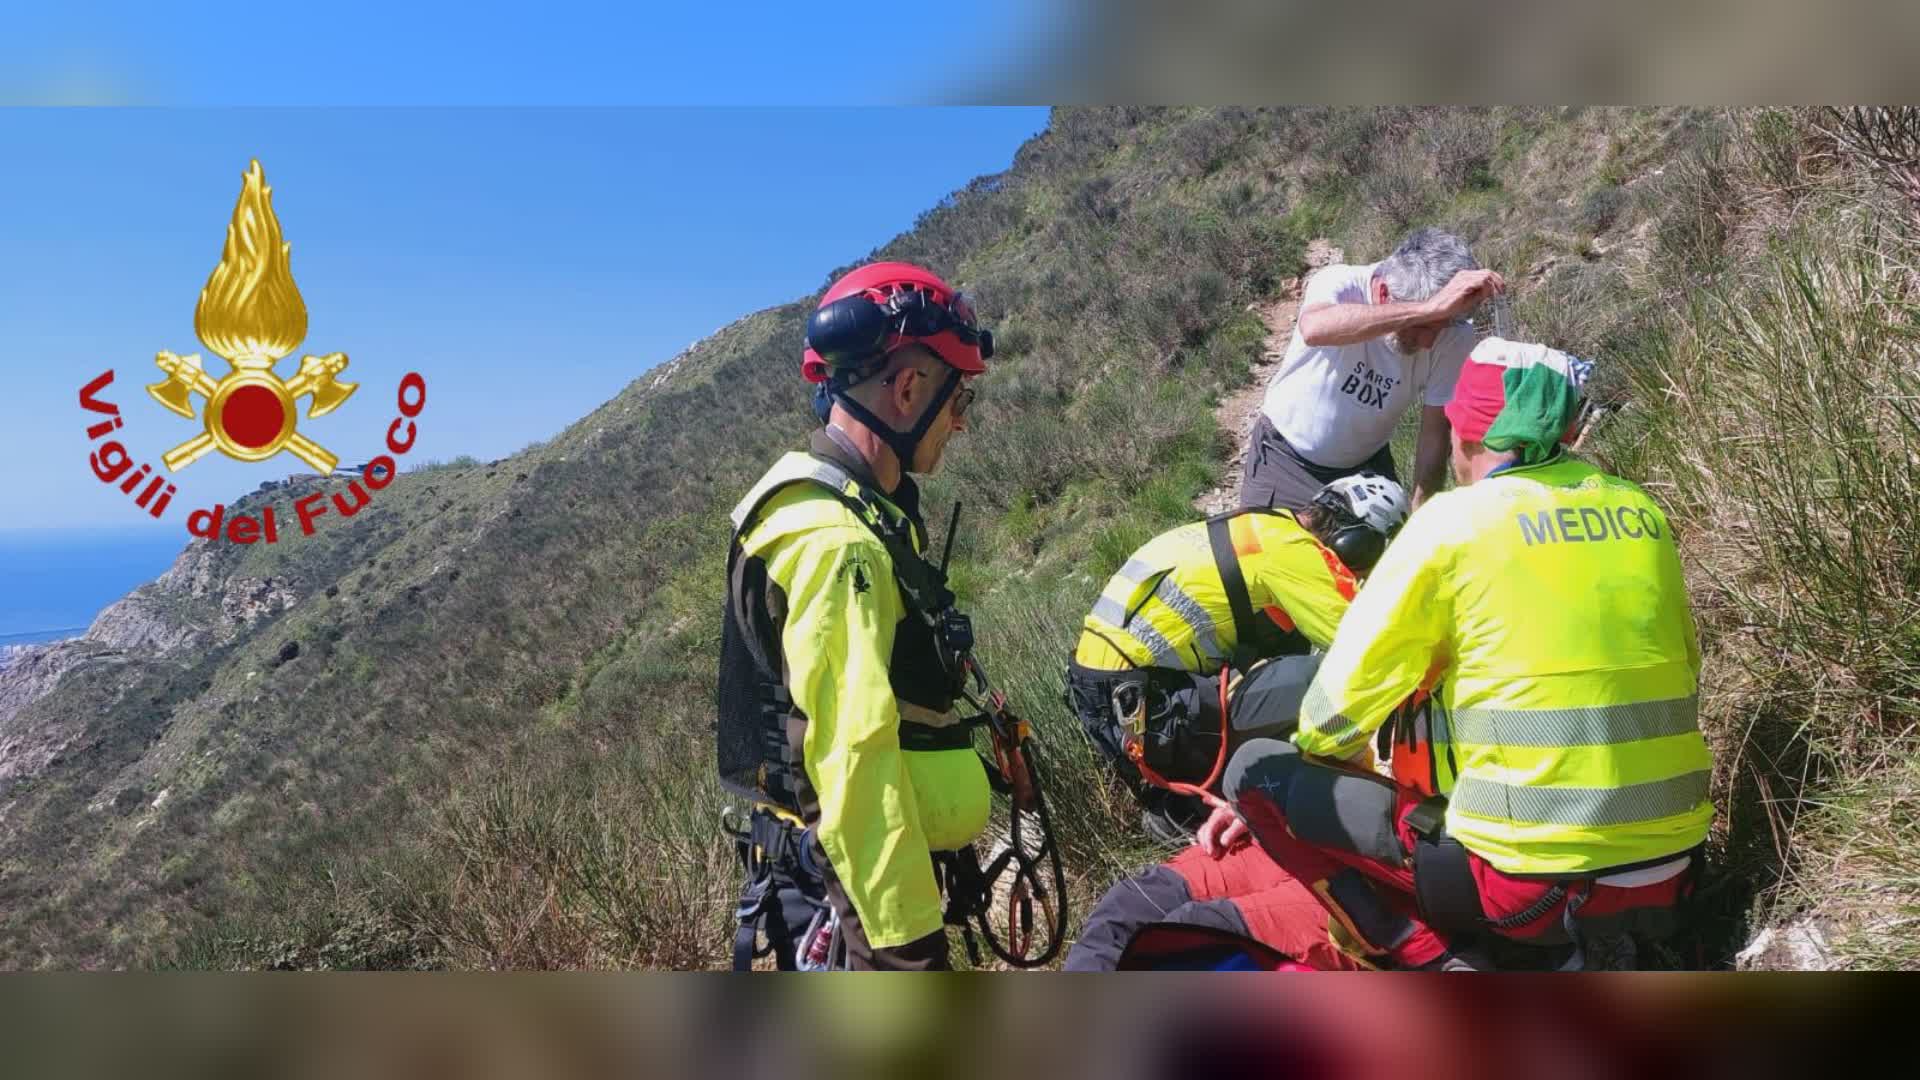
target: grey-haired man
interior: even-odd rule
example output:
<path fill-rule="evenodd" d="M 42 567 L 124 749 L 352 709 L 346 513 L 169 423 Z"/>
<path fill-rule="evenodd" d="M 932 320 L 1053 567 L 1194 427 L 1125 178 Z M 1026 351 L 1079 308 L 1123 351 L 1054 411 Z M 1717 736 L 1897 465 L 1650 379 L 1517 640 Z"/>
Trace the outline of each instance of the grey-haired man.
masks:
<path fill-rule="evenodd" d="M 1477 339 L 1462 318 L 1505 287 L 1500 274 L 1479 268 L 1463 239 L 1428 226 L 1412 232 L 1388 258 L 1372 265 L 1332 265 L 1315 272 L 1307 281 L 1294 334 L 1281 365 L 1273 377 L 1250 437 L 1241 497 L 1242 505 L 1301 510 L 1326 483 L 1366 469 L 1399 480 L 1389 443 L 1396 425 L 1417 400 L 1422 405 L 1411 501 L 1415 509 L 1442 487 L 1449 451 L 1449 425 L 1443 412 L 1462 364 Z"/>

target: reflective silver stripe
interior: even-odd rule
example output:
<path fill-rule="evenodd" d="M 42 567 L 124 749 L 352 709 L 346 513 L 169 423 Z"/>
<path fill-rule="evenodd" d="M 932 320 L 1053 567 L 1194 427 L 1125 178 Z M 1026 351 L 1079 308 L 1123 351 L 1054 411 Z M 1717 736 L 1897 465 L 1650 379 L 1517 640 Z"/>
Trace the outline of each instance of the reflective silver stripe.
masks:
<path fill-rule="evenodd" d="M 1221 661 L 1225 655 L 1220 646 L 1212 617 L 1200 604 L 1178 587 L 1169 575 L 1162 578 L 1156 587 L 1154 595 L 1186 623 L 1203 655 L 1210 661 Z"/>
<path fill-rule="evenodd" d="M 1154 664 L 1184 669 L 1189 666 L 1169 641 L 1146 619 L 1139 616 L 1137 608 L 1132 618 L 1119 602 L 1104 594 L 1096 600 L 1092 612 L 1094 617 L 1137 639 L 1151 651 Z M 1157 599 L 1182 619 L 1192 633 L 1196 646 L 1209 661 L 1220 661 L 1224 656 L 1211 618 L 1205 609 L 1171 582 L 1170 578 L 1163 577 L 1151 597 Z M 1150 573 L 1163 573 L 1159 569 Z"/>
<path fill-rule="evenodd" d="M 1135 638 L 1147 647 L 1156 665 L 1183 669 L 1187 666 L 1169 641 L 1145 620 L 1137 617 L 1129 618 L 1129 613 L 1119 602 L 1104 594 L 1097 599 L 1092 612 L 1093 616 Z M 1115 575 L 1130 583 L 1141 584 L 1155 576 L 1167 574 L 1168 568 L 1131 557 Z M 1174 594 L 1186 598 L 1175 589 Z"/>
<path fill-rule="evenodd" d="M 1617 744 L 1698 732 L 1696 695 L 1683 698 L 1593 707 L 1553 709 L 1500 709 L 1462 708 L 1453 714 L 1454 741 L 1465 744 L 1520 747 L 1591 746 Z"/>
<path fill-rule="evenodd" d="M 852 482 L 851 474 L 838 466 L 816 458 L 806 457 L 794 467 L 788 464 L 794 459 L 790 456 L 778 463 L 737 503 L 730 515 L 736 532 L 744 528 L 748 518 L 776 488 L 798 481 L 810 480 L 843 492 Z"/>
<path fill-rule="evenodd" d="M 1133 637 L 1149 650 L 1152 663 L 1161 666 L 1183 669 L 1187 666 L 1169 641 L 1145 619 L 1136 617 L 1130 621 L 1126 612 L 1117 601 L 1103 595 L 1096 602 L 1092 610 L 1093 616 L 1111 626 L 1122 635 Z"/>
<path fill-rule="evenodd" d="M 1329 740 L 1342 749 L 1363 741 L 1365 737 L 1353 720 L 1337 711 L 1328 695 L 1317 680 L 1310 684 L 1302 704 L 1300 716 L 1301 729 L 1319 738 Z"/>
<path fill-rule="evenodd" d="M 1151 654 L 1153 663 L 1159 666 L 1182 669 L 1186 666 L 1173 646 L 1161 633 L 1145 620 L 1136 620 L 1136 625 L 1127 627 L 1124 632 L 1134 637 L 1147 646 Z"/>
<path fill-rule="evenodd" d="M 1460 777 L 1450 797 L 1450 808 L 1474 816 L 1521 822 L 1573 826 L 1608 826 L 1657 820 L 1692 811 L 1708 798 L 1709 771 L 1702 770 L 1660 780 L 1605 789 L 1560 787 L 1530 787 L 1504 784 L 1471 775 Z"/>
<path fill-rule="evenodd" d="M 1118 629 L 1125 629 L 1128 620 L 1127 613 L 1120 603 L 1102 594 L 1097 600 L 1092 610 L 1093 616 Z"/>

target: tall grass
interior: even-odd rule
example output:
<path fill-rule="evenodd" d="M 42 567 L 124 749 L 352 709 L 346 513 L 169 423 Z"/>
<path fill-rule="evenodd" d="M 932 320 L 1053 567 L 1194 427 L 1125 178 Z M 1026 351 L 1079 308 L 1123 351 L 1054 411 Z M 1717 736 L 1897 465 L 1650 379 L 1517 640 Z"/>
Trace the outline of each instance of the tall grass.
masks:
<path fill-rule="evenodd" d="M 1793 216 L 1769 216 L 1777 204 L 1752 199 L 1735 207 L 1727 193 L 1756 190 L 1753 176 L 1727 160 L 1771 161 L 1748 142 L 1720 148 L 1680 174 L 1684 183 L 1725 195 L 1690 209 L 1701 221 L 1668 224 L 1676 274 L 1692 273 L 1695 285 L 1627 363 L 1632 403 L 1600 450 L 1625 472 L 1644 478 L 1675 520 L 1706 651 L 1704 722 L 1716 753 L 1721 870 L 1710 904 L 1729 936 L 1748 921 L 1773 922 L 1805 910 L 1822 918 L 1862 963 L 1920 965 L 1920 946 L 1871 913 L 1914 909 L 1920 898 L 1911 852 L 1920 848 L 1913 755 L 1920 718 L 1920 325 L 1906 222 L 1836 179 L 1827 199 L 1811 205 L 1798 190 Z"/>
<path fill-rule="evenodd" d="M 439 858 L 452 862 L 451 872 L 425 887 L 409 881 L 383 899 L 399 922 L 431 937 L 456 966 L 496 969 L 637 967 L 682 968 L 710 966 L 720 958 L 728 933 L 735 870 L 729 850 L 714 841 L 718 824 L 710 810 L 719 798 L 709 770 L 687 770 L 645 758 L 636 746 L 601 760 L 550 762 L 557 774 L 488 778 L 484 789 L 456 796 L 441 819 L 434 845 Z"/>

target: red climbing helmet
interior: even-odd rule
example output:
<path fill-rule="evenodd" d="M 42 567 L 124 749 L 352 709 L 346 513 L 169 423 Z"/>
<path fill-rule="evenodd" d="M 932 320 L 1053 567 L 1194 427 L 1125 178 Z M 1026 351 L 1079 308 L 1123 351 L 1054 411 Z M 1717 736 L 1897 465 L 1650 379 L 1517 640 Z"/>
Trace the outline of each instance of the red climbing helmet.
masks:
<path fill-rule="evenodd" d="M 878 368 L 880 361 L 902 345 L 919 343 L 936 353 L 949 366 L 965 374 L 982 374 L 993 351 L 991 331 L 980 330 L 971 302 L 930 271 L 906 262 L 877 262 L 855 269 L 832 283 L 808 323 L 802 373 L 809 382 L 822 383 L 838 372 L 860 375 Z"/>

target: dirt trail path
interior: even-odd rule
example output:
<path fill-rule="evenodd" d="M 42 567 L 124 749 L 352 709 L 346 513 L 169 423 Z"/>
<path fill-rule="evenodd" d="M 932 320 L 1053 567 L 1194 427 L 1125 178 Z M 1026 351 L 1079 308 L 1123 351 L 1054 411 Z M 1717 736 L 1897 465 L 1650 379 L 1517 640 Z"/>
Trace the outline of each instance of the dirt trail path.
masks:
<path fill-rule="evenodd" d="M 1236 504 L 1246 457 L 1246 437 L 1265 395 L 1269 381 L 1283 358 L 1294 329 L 1300 299 L 1300 281 L 1290 281 L 1279 299 L 1253 306 L 1268 328 L 1262 358 L 1253 368 L 1246 385 L 1226 397 L 1216 409 L 1216 419 L 1222 428 L 1233 433 L 1238 441 L 1229 463 L 1228 473 L 1221 485 L 1201 495 L 1195 502 L 1196 508 L 1209 515 L 1233 508 Z M 1344 261 L 1344 253 L 1321 237 L 1309 242 L 1307 254 L 1308 271 Z"/>

